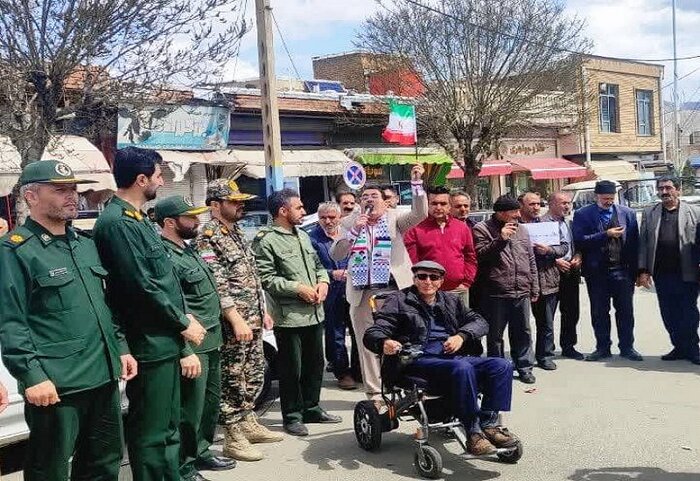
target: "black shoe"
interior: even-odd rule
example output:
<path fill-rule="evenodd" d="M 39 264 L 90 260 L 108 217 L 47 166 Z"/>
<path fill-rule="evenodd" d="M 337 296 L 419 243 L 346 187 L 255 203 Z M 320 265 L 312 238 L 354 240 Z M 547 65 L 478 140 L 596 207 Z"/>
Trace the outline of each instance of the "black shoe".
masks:
<path fill-rule="evenodd" d="M 700 356 L 696 357 L 691 357 L 687 359 L 691 362 L 691 363 L 696 365 L 700 365 Z"/>
<path fill-rule="evenodd" d="M 538 361 L 537 366 L 544 370 L 551 371 L 556 370 L 557 366 L 555 362 L 549 359 L 545 359 L 541 361 Z"/>
<path fill-rule="evenodd" d="M 671 361 L 680 360 L 685 358 L 685 356 L 679 352 L 676 348 L 675 348 L 670 351 L 670 352 L 666 354 L 661 356 L 660 359 L 664 361 Z"/>
<path fill-rule="evenodd" d="M 207 478 L 206 478 L 199 473 L 197 473 L 191 478 L 188 479 L 191 481 L 211 481 Z"/>
<path fill-rule="evenodd" d="M 198 459 L 194 464 L 195 468 L 199 471 L 223 471 L 232 469 L 236 467 L 236 460 L 229 458 L 221 456 L 213 456 L 208 458 L 202 459 Z"/>
<path fill-rule="evenodd" d="M 636 361 L 643 361 L 643 359 L 642 355 L 633 348 L 620 352 L 620 356 L 629 360 Z"/>
<path fill-rule="evenodd" d="M 586 356 L 585 357 L 585 361 L 597 361 L 610 358 L 612 357 L 610 351 L 603 351 L 596 349 L 595 351 Z"/>
<path fill-rule="evenodd" d="M 571 349 L 566 349 L 562 351 L 562 356 L 564 357 L 573 359 L 578 360 L 583 360 L 585 357 L 582 353 L 573 348 L 569 348 Z"/>
<path fill-rule="evenodd" d="M 519 371 L 519 380 L 524 383 L 527 384 L 533 384 L 537 381 L 536 380 L 535 376 L 533 375 L 531 371 Z"/>
<path fill-rule="evenodd" d="M 313 417 L 303 419 L 305 423 L 311 423 L 330 424 L 341 423 L 343 419 L 339 416 L 331 414 L 320 408 L 320 413 Z"/>
<path fill-rule="evenodd" d="M 308 430 L 304 423 L 298 421 L 288 424 L 284 424 L 283 429 L 289 434 L 295 436 L 303 437 L 309 435 Z"/>

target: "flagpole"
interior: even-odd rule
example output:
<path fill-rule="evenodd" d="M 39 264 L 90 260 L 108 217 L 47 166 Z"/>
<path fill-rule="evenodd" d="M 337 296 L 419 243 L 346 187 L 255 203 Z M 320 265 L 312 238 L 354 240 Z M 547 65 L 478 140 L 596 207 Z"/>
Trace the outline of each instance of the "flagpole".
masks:
<path fill-rule="evenodd" d="M 417 115 L 415 105 L 413 105 L 413 116 L 415 121 L 414 136 L 415 153 L 415 157 L 416 163 L 420 163 L 418 161 L 418 153 L 417 132 Z"/>

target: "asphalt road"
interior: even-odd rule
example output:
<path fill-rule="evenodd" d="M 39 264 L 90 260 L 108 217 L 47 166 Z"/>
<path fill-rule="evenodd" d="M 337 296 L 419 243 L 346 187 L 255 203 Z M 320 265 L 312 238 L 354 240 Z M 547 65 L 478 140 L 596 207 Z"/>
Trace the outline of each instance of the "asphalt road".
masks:
<path fill-rule="evenodd" d="M 496 479 L 519 481 L 700 481 L 700 367 L 684 361 L 662 362 L 658 357 L 669 350 L 668 338 L 661 325 L 655 295 L 649 291 L 637 290 L 635 299 L 637 348 L 646 358 L 640 363 L 623 360 L 616 356 L 608 362 L 590 363 L 565 359 L 557 360 L 560 369 L 553 372 L 535 371 L 537 380 L 535 392 L 526 392 L 530 387 L 515 381 L 513 411 L 506 416 L 506 424 L 523 439 L 525 454 L 517 465 L 502 464 L 492 459 L 466 460 L 459 457 L 459 447 L 455 441 L 435 436 L 430 440 L 443 454 L 445 479 L 476 481 Z M 278 479 L 286 481 L 385 480 L 417 479 L 413 466 L 413 442 L 410 436 L 417 424 L 406 422 L 396 431 L 385 434 L 379 453 L 366 453 L 357 446 L 352 428 L 352 411 L 355 403 L 363 398 L 360 392 L 339 391 L 328 376 L 322 394 L 322 405 L 329 411 L 344 416 L 340 425 L 311 425 L 308 438 L 287 437 L 281 444 L 261 446 L 268 458 L 256 463 L 242 463 L 233 471 L 221 473 L 203 473 L 211 481 L 243 479 L 247 481 Z M 582 318 L 579 348 L 586 353 L 593 348 L 585 287 L 582 291 Z M 262 420 L 273 429 L 281 429 L 277 404 Z M 2 480 L 20 480 L 20 473 L 13 473 Z M 127 472 L 122 479 L 130 479 Z"/>

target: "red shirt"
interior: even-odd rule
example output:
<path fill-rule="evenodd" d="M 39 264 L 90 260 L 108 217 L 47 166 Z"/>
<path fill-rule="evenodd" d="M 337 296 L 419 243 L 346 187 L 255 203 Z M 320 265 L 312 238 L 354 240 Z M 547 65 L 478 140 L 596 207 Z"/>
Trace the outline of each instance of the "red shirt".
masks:
<path fill-rule="evenodd" d="M 404 237 L 404 243 L 413 263 L 425 260 L 433 261 L 442 265 L 446 270 L 445 279 L 441 289 L 447 291 L 455 289 L 460 285 L 470 287 L 475 279 L 477 268 L 476 256 L 471 229 L 462 221 L 449 217 L 446 223 L 442 229 L 432 217 L 428 217 L 419 224 L 407 231 Z"/>

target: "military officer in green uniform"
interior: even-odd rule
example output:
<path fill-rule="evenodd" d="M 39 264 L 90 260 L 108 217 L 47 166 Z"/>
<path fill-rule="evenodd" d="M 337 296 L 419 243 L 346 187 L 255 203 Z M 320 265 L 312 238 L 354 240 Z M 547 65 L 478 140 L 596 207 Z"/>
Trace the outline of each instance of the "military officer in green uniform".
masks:
<path fill-rule="evenodd" d="M 235 460 L 216 456 L 209 449 L 213 443 L 218 418 L 221 383 L 220 349 L 222 344 L 221 313 L 220 302 L 213 273 L 193 247 L 185 242 L 196 237 L 199 224 L 198 215 L 209 210 L 209 207 L 195 207 L 190 200 L 180 196 L 172 196 L 158 201 L 155 206 L 154 217 L 160 227 L 165 246 L 170 253 L 188 308 L 207 330 L 204 342 L 193 348 L 194 354 L 185 353 L 180 360 L 182 378 L 181 383 L 180 474 L 183 481 L 196 480 L 204 480 L 197 470 L 223 470 L 235 468 Z"/>
<path fill-rule="evenodd" d="M 30 430 L 24 473 L 25 481 L 56 481 L 68 479 L 69 461 L 72 456 L 72 480 L 117 480 L 122 456 L 122 425 L 118 378 L 129 380 L 137 374 L 137 363 L 129 353 L 128 346 L 105 301 L 103 286 L 107 271 L 103 268 L 94 242 L 66 224 L 78 214 L 78 198 L 76 184 L 90 182 L 75 178 L 70 168 L 62 162 L 48 160 L 29 163 L 20 176 L 20 194 L 28 203 L 30 215 L 25 224 L 6 235 L 0 243 L 0 342 L 3 362 L 17 382 L 25 400 L 25 417 Z"/>
<path fill-rule="evenodd" d="M 323 347 L 324 318 L 323 303 L 328 292 L 329 280 L 327 273 L 312 245 L 308 234 L 299 228 L 305 213 L 299 194 L 290 188 L 272 194 L 268 199 L 268 209 L 274 220 L 273 226 L 264 228 L 256 235 L 252 245 L 262 285 L 269 297 L 271 314 L 275 322 L 274 330 L 278 348 L 278 360 L 280 384 L 280 397 L 284 428 L 290 435 L 301 436 L 309 435 L 305 423 L 340 423 L 342 418 L 328 413 L 319 406 L 324 364 Z"/>
<path fill-rule="evenodd" d="M 95 224 L 94 237 L 103 264 L 107 271 L 107 300 L 124 331 L 131 351 L 139 363 L 139 375 L 127 384 L 126 392 L 129 399 L 129 412 L 126 421 L 126 437 L 130 463 L 134 481 L 179 481 L 180 367 L 179 360 L 183 351 L 191 355 L 192 349 L 185 341 L 200 345 L 207 332 L 187 307 L 171 258 L 153 224 L 140 209 L 144 203 L 155 198 L 157 189 L 163 184 L 160 164 L 163 160 L 156 151 L 131 147 L 118 150 L 112 167 L 118 191 L 109 202 Z"/>

